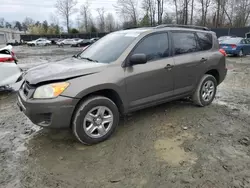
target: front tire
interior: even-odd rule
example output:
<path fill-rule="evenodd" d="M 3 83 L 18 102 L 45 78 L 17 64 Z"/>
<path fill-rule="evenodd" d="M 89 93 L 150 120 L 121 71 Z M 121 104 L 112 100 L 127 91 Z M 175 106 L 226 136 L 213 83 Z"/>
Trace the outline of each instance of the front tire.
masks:
<path fill-rule="evenodd" d="M 209 105 L 212 103 L 215 97 L 217 89 L 217 82 L 214 76 L 206 74 L 205 74 L 202 78 L 195 92 L 192 97 L 194 104 L 195 104 L 202 107 Z"/>
<path fill-rule="evenodd" d="M 95 96 L 89 98 L 82 102 L 76 110 L 74 114 L 72 125 L 72 129 L 74 134 L 79 141 L 84 144 L 89 145 L 96 144 L 103 141 L 107 140 L 114 132 L 119 123 L 119 112 L 117 107 L 115 103 L 111 100 L 105 97 L 99 96 Z"/>

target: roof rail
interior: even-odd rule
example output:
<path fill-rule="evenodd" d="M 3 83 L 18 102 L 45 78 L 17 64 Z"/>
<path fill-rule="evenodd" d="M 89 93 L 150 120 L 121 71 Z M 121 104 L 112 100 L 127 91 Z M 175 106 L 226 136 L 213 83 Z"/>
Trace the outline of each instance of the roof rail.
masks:
<path fill-rule="evenodd" d="M 211 30 L 206 27 L 198 26 L 190 25 L 186 25 L 172 24 L 161 24 L 163 25 L 159 25 L 155 27 L 157 29 L 167 27 L 173 27 L 188 28 L 192 29 L 207 30 Z"/>

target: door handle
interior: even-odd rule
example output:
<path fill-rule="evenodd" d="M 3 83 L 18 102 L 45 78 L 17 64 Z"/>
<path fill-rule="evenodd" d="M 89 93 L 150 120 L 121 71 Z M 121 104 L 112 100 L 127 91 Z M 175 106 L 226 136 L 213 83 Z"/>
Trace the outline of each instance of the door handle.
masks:
<path fill-rule="evenodd" d="M 165 69 L 170 70 L 175 66 L 168 64 L 167 64 L 164 68 Z"/>
<path fill-rule="evenodd" d="M 206 62 L 207 60 L 207 58 L 201 58 L 200 62 Z"/>

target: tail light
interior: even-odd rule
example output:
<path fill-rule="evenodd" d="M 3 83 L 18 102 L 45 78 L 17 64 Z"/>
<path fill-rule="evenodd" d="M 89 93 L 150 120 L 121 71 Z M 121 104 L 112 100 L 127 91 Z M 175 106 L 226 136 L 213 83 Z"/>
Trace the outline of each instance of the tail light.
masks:
<path fill-rule="evenodd" d="M 224 56 L 226 56 L 227 55 L 225 51 L 226 50 L 220 49 L 219 52 Z"/>
<path fill-rule="evenodd" d="M 234 44 L 231 45 L 232 48 L 236 48 L 238 46 Z"/>
<path fill-rule="evenodd" d="M 6 58 L 0 58 L 0 62 L 11 62 L 16 60 L 12 57 L 10 58 L 6 57 L 8 58 L 4 57 Z"/>

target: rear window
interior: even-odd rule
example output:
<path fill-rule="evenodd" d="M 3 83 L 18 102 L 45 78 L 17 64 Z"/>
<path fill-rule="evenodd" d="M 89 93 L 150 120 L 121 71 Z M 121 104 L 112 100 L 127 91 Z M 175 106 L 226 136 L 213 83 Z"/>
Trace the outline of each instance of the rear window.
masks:
<path fill-rule="evenodd" d="M 229 38 L 231 39 L 227 39 L 222 42 L 225 44 L 237 44 L 241 42 L 242 38 Z"/>
<path fill-rule="evenodd" d="M 201 50 L 209 50 L 211 49 L 213 44 L 212 35 L 210 33 L 198 32 L 197 33 L 198 39 Z"/>

